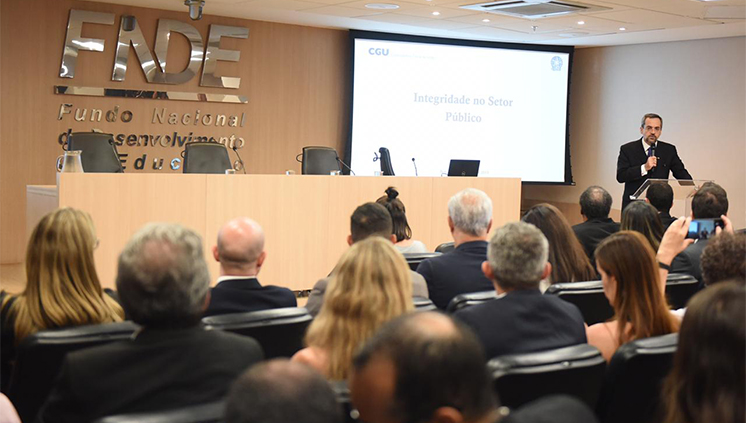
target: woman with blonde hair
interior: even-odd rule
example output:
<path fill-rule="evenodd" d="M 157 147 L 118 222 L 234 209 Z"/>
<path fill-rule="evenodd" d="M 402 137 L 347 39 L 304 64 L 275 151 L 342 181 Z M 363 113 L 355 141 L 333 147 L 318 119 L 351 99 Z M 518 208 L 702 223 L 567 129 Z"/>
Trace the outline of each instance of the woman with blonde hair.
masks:
<path fill-rule="evenodd" d="M 646 238 L 640 233 L 633 231 L 621 231 L 605 239 L 598 247 L 595 253 L 597 268 L 602 277 L 604 293 L 614 310 L 614 318 L 608 322 L 595 324 L 587 328 L 588 343 L 597 347 L 608 362 L 619 346 L 630 341 L 677 332 L 679 328 L 679 320 L 671 314 L 665 298 L 665 281 L 661 277 L 655 253 Z"/>
<path fill-rule="evenodd" d="M 87 213 L 70 208 L 63 208 L 46 215 L 33 230 L 27 248 L 25 264 L 27 282 L 25 289 L 21 294 L 13 295 L 3 292 L 0 313 L 1 341 L 3 370 L 8 371 L 11 360 L 15 359 L 15 347 L 26 337 L 42 330 L 82 325 L 122 321 L 124 312 L 117 302 L 104 293 L 94 266 L 94 250 L 98 243 L 91 217 Z"/>
<path fill-rule="evenodd" d="M 305 340 L 308 347 L 295 354 L 293 359 L 314 367 L 331 380 L 343 380 L 347 378 L 352 362 L 352 357 L 360 345 L 373 335 L 382 324 L 413 309 L 411 276 L 406 261 L 388 240 L 381 237 L 371 237 L 354 244 L 342 255 L 334 271 L 320 312 L 309 328 Z"/>

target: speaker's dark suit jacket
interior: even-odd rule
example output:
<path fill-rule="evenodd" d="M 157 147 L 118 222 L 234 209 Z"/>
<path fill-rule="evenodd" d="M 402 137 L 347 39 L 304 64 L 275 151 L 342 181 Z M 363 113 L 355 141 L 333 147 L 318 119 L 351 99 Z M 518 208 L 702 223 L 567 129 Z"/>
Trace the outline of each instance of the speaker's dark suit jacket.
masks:
<path fill-rule="evenodd" d="M 57 382 L 40 414 L 38 422 L 88 422 L 104 416 L 119 414 L 161 410 L 222 400 L 232 381 L 251 365 L 263 359 L 262 349 L 254 339 L 219 331 L 206 331 L 201 325 L 184 329 L 166 330 L 144 329 L 131 340 L 117 342 L 68 354 Z"/>
<path fill-rule="evenodd" d="M 671 264 L 671 273 L 683 273 L 691 275 L 699 281 L 702 282 L 701 256 L 710 239 L 701 239 L 690 245 L 686 249 L 676 256 Z"/>
<path fill-rule="evenodd" d="M 587 341 L 583 317 L 576 306 L 553 295 L 542 295 L 538 288 L 529 290 L 517 290 L 509 292 L 503 297 L 481 304 L 462 309 L 455 313 L 455 317 L 461 320 L 473 329 L 484 346 L 487 358 L 493 358 L 501 355 L 534 352 L 586 343 Z"/>
<path fill-rule="evenodd" d="M 620 228 L 620 224 L 613 221 L 610 217 L 604 218 L 594 218 L 573 226 L 572 228 L 591 262 L 595 267 L 595 258 L 594 256 L 595 250 L 599 243 L 612 234 L 618 232 Z"/>
<path fill-rule="evenodd" d="M 451 252 L 425 260 L 417 267 L 417 272 L 423 276 L 426 281 L 430 300 L 440 309 L 445 310 L 451 299 L 460 294 L 474 292 L 494 290 L 492 282 L 485 277 L 481 269 L 481 265 L 487 258 L 487 241 L 474 241 L 461 244 Z"/>
<path fill-rule="evenodd" d="M 285 307 L 297 307 L 297 301 L 292 291 L 283 287 L 271 286 L 262 286 L 255 277 L 248 277 L 244 279 L 230 279 L 219 282 L 211 291 L 210 303 L 206 311 L 205 316 L 254 311 Z"/>
<path fill-rule="evenodd" d="M 680 158 L 674 145 L 660 141 L 656 143 L 655 155 L 658 159 L 658 165 L 644 176 L 641 176 L 641 166 L 647 162 L 648 158 L 645 150 L 642 145 L 642 138 L 635 140 L 621 146 L 617 164 L 616 180 L 625 184 L 622 205 L 622 210 L 632 201 L 628 198 L 648 179 L 668 179 L 671 172 L 676 179 L 692 179 Z"/>

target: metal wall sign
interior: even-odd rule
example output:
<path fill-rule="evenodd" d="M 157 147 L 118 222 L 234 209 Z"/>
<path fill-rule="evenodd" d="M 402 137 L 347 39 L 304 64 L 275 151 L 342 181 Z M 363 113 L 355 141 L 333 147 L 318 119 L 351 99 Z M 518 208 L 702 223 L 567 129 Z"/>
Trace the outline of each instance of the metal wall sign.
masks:
<path fill-rule="evenodd" d="M 232 89 L 239 89 L 241 81 L 240 77 L 215 75 L 218 61 L 227 61 L 238 62 L 240 58 L 240 51 L 219 48 L 221 38 L 225 37 L 247 39 L 249 35 L 249 28 L 219 25 L 210 25 L 206 50 L 202 36 L 196 28 L 189 23 L 167 19 L 158 19 L 154 52 L 148 47 L 136 18 L 130 15 L 123 15 L 121 19 L 111 80 L 117 82 L 122 82 L 125 78 L 130 50 L 133 48 L 148 83 L 179 85 L 191 81 L 203 67 L 199 86 Z M 104 52 L 106 40 L 81 37 L 83 24 L 113 25 L 116 16 L 112 13 L 95 12 L 71 9 L 68 21 L 62 60 L 60 67 L 59 77 L 74 79 L 79 51 Z M 112 97 L 121 97 L 211 102 L 248 103 L 247 96 L 165 91 L 118 89 L 114 87 L 85 87 L 60 85 L 55 87 L 55 93 L 60 94 Z M 190 45 L 190 54 L 188 63 L 184 69 L 175 73 L 166 72 L 169 42 L 172 33 L 178 33 L 186 37 Z"/>

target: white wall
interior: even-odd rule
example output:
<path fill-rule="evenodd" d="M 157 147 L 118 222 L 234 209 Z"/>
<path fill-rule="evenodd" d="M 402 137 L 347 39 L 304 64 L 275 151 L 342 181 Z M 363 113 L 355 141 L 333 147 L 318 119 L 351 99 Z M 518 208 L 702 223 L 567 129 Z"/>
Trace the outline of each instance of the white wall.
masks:
<path fill-rule="evenodd" d="M 570 137 L 575 187 L 537 186 L 524 187 L 524 198 L 558 202 L 577 203 L 579 196 L 587 186 L 595 184 L 605 187 L 613 196 L 615 209 L 620 207 L 623 185 L 616 182 L 615 171 L 619 148 L 623 143 L 639 138 L 639 123 L 642 115 L 649 112 L 659 113 L 665 119 L 661 140 L 675 144 L 686 167 L 695 179 L 712 179 L 725 188 L 729 198 L 729 215 L 738 229 L 746 226 L 746 37 L 581 49 L 576 50 L 571 84 Z"/>

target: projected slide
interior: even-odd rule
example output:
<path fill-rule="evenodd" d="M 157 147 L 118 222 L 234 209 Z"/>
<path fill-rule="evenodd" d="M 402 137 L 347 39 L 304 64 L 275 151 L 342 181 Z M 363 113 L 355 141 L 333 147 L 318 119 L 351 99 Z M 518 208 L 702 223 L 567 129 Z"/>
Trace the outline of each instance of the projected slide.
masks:
<path fill-rule="evenodd" d="M 364 39 L 358 37 L 354 42 L 354 72 L 352 134 L 350 149 L 350 165 L 357 175 L 373 175 L 381 166 L 372 159 L 381 146 L 389 148 L 394 172 L 398 176 L 415 176 L 415 164 L 420 176 L 441 176 L 447 174 L 450 159 L 480 160 L 479 177 L 518 177 L 531 182 L 565 182 L 567 115 L 568 78 L 570 55 L 566 52 L 549 52 Z"/>

